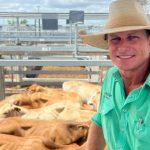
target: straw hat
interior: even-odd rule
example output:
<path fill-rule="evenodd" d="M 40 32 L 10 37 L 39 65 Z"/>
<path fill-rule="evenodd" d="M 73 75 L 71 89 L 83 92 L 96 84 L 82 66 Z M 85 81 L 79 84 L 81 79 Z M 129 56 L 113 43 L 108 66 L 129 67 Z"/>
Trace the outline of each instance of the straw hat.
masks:
<path fill-rule="evenodd" d="M 135 0 L 118 0 L 111 3 L 109 11 L 109 15 L 108 20 L 104 28 L 101 32 L 89 35 L 85 34 L 87 33 L 83 31 L 79 32 L 79 35 L 83 42 L 89 45 L 100 48 L 107 49 L 107 42 L 104 37 L 105 37 L 106 34 L 118 32 L 133 30 L 148 29 L 150 29 L 150 23 L 148 18 L 146 14 L 144 14 L 144 10 L 140 3 Z"/>

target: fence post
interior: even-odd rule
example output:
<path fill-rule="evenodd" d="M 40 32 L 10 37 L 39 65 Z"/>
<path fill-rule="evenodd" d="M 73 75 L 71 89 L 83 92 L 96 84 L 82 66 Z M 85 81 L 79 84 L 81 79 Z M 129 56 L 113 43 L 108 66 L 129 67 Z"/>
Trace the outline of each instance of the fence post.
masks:
<path fill-rule="evenodd" d="M 0 100 L 1 100 L 5 98 L 5 93 L 4 80 L 4 67 L 1 67 L 0 65 Z"/>

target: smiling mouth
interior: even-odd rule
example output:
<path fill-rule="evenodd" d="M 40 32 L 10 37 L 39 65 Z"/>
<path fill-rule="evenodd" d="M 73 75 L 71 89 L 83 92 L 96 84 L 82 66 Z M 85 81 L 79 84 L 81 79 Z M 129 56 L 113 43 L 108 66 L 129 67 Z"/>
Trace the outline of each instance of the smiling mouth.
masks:
<path fill-rule="evenodd" d="M 129 55 L 131 56 L 117 56 L 118 58 L 123 59 L 128 59 L 134 57 L 134 55 Z"/>

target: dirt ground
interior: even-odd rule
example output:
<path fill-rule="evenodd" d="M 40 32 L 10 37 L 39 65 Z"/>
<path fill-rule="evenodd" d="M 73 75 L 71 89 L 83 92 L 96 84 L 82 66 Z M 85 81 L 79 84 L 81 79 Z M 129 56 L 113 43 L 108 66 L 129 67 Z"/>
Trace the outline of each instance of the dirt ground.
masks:
<path fill-rule="evenodd" d="M 87 75 L 78 74 L 80 75 L 76 74 L 39 74 L 39 76 L 37 77 L 42 78 L 87 78 Z M 69 67 L 55 66 L 45 66 L 41 69 L 44 70 L 49 70 L 53 71 L 56 70 L 54 71 L 58 70 L 63 71 L 61 70 L 66 71 L 75 71 L 86 70 L 86 68 L 84 67 Z"/>

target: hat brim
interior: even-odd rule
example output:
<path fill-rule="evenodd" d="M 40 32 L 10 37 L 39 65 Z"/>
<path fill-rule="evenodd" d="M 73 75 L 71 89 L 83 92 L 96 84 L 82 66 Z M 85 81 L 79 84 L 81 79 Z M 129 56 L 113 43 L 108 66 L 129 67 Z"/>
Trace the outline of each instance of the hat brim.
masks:
<path fill-rule="evenodd" d="M 83 40 L 83 43 L 90 45 L 94 47 L 100 48 L 103 49 L 108 49 L 108 45 L 106 40 L 105 39 L 105 35 L 108 34 L 120 32 L 135 30 L 141 30 L 145 29 L 150 30 L 150 26 L 126 26 L 117 28 L 109 29 L 105 29 L 101 32 L 100 32 L 93 34 L 81 34 L 79 33 L 80 38 Z"/>

